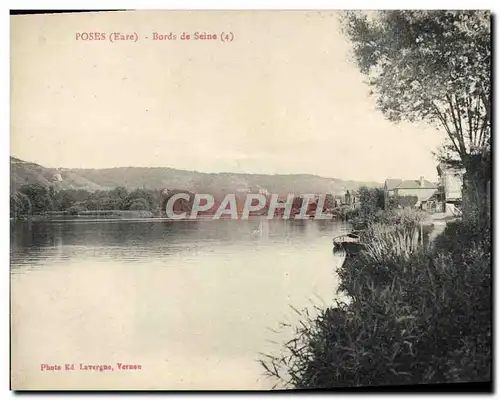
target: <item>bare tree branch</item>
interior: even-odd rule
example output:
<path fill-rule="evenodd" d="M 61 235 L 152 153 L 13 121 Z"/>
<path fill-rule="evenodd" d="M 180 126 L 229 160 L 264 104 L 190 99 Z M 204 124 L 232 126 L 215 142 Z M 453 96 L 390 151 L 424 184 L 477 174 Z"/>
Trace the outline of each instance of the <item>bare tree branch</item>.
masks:
<path fill-rule="evenodd" d="M 446 95 L 447 100 L 450 108 L 450 112 L 452 117 L 453 124 L 455 128 L 455 132 L 453 136 L 455 137 L 459 145 L 460 150 L 459 154 L 464 155 L 468 154 L 467 153 L 460 126 L 458 122 L 458 117 L 459 116 L 455 117 L 454 106 L 452 99 L 452 96 L 448 95 Z"/>
<path fill-rule="evenodd" d="M 461 156 L 461 153 L 459 148 L 456 142 L 455 141 L 454 136 L 448 125 L 447 120 L 446 122 L 445 114 L 440 112 L 439 109 L 433 101 L 432 105 L 438 118 L 445 129 L 451 141 L 456 152 Z"/>

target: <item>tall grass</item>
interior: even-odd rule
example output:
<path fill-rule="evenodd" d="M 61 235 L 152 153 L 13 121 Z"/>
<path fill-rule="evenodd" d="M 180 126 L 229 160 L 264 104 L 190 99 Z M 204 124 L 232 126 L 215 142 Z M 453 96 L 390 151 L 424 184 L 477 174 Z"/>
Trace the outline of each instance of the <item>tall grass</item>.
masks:
<path fill-rule="evenodd" d="M 381 261 L 389 256 L 394 257 L 400 257 L 408 259 L 411 255 L 419 249 L 420 243 L 420 235 L 418 227 L 400 227 L 395 225 L 375 224 L 370 226 L 362 236 L 364 242 L 366 243 L 363 248 L 362 255 L 367 262 L 372 262 Z"/>
<path fill-rule="evenodd" d="M 348 295 L 351 301 L 327 308 L 314 318 L 304 313 L 295 333 L 295 338 L 286 343 L 279 357 L 268 356 L 261 361 L 267 373 L 286 387 L 313 388 L 477 381 L 485 381 L 491 378 L 491 243 L 489 233 L 463 223 L 450 224 L 432 246 L 423 247 L 418 239 L 418 219 L 405 215 L 386 218 L 400 218 L 400 224 L 371 223 L 362 235 L 366 245 L 357 257 L 347 259 L 338 272 L 341 282 L 339 290 Z"/>

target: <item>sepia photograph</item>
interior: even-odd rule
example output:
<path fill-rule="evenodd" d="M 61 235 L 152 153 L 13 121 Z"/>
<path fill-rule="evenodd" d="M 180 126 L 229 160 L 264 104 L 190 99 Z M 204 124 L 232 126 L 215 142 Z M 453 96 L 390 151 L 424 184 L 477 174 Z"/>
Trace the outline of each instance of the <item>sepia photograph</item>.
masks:
<path fill-rule="evenodd" d="M 10 11 L 10 390 L 14 391 L 136 390 L 145 391 L 181 391 L 390 390 L 492 391 L 492 86 L 492 13 L 488 10 L 196 10 L 54 11 L 28 12 Z"/>

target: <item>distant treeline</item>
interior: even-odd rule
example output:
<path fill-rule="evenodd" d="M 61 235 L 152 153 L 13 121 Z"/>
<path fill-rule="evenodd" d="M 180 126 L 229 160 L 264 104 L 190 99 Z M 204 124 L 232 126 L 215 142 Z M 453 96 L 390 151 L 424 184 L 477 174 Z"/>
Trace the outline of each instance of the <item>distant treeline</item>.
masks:
<path fill-rule="evenodd" d="M 177 200 L 173 207 L 175 212 L 191 211 L 195 193 L 181 190 L 169 190 L 166 195 L 163 190 L 137 189 L 130 191 L 121 186 L 111 190 L 100 190 L 93 192 L 81 189 L 55 190 L 54 187 L 37 184 L 27 184 L 22 186 L 10 196 L 10 214 L 13 219 L 24 218 L 36 215 L 66 214 L 73 215 L 112 215 L 111 211 L 148 211 L 154 216 L 163 216 L 165 212 L 165 206 L 168 199 L 173 195 L 180 192 L 188 193 L 191 200 L 187 201 L 181 199 Z M 224 196 L 223 192 L 215 195 L 215 205 L 201 214 L 212 215 L 219 207 Z M 302 205 L 302 199 L 298 196 L 293 202 L 292 215 L 298 214 Z M 324 207 L 324 211 L 330 210 L 337 203 L 328 195 Z M 264 208 L 258 212 L 251 214 L 258 215 L 267 214 L 269 203 Z M 308 209 L 308 213 L 315 212 L 317 204 L 313 202 Z M 237 198 L 238 204 L 238 212 L 241 211 L 243 199 Z M 278 216 L 283 210 L 277 210 Z"/>
<path fill-rule="evenodd" d="M 25 184 L 10 195 L 10 216 L 15 219 L 29 217 L 33 215 L 67 214 L 72 215 L 112 215 L 111 211 L 144 211 L 153 216 L 164 216 L 166 203 L 171 196 L 180 192 L 189 194 L 189 200 L 178 199 L 174 205 L 174 212 L 190 212 L 192 208 L 195 194 L 188 191 L 172 189 L 166 195 L 164 190 L 154 189 L 141 189 L 129 190 L 124 187 L 119 187 L 109 190 L 88 191 L 83 189 L 75 189 L 55 190 L 53 186 L 47 186 L 39 184 Z M 354 208 L 354 204 L 344 204 L 327 193 L 322 212 L 330 212 L 338 217 L 350 219 L 358 210 Z M 369 213 L 384 205 L 384 193 L 382 189 L 369 189 L 364 187 L 360 189 L 360 200 Z M 405 198 L 391 199 L 391 204 L 385 204 L 391 208 L 414 204 L 418 199 L 414 198 Z M 215 203 L 210 209 L 199 214 L 213 215 L 219 207 L 225 195 L 224 193 L 214 194 Z M 291 214 L 293 216 L 299 213 L 302 206 L 302 199 L 298 195 L 293 202 Z M 264 215 L 268 213 L 271 195 L 268 195 L 266 205 L 260 210 L 250 215 Z M 237 194 L 238 214 L 242 211 L 245 194 L 241 194 L 240 199 Z M 308 215 L 315 213 L 318 203 L 312 202 L 308 208 Z M 282 214 L 283 210 L 277 209 L 276 216 Z M 280 202 L 286 201 L 283 197 Z"/>
<path fill-rule="evenodd" d="M 10 216 L 14 218 L 58 212 L 75 215 L 92 211 L 121 210 L 148 211 L 159 214 L 161 202 L 161 190 L 136 189 L 130 192 L 122 186 L 108 191 L 102 190 L 92 192 L 80 189 L 56 190 L 52 187 L 48 187 L 38 184 L 29 184 L 21 186 L 16 192 L 10 194 Z"/>

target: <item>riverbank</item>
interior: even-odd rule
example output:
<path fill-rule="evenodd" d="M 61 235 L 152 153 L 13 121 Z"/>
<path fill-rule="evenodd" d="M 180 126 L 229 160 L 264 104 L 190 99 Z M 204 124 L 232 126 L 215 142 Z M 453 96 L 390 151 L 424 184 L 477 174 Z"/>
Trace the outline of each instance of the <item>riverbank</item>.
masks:
<path fill-rule="evenodd" d="M 225 214 L 220 216 L 213 214 L 209 214 L 197 215 L 196 218 L 190 218 L 189 214 L 184 218 L 171 218 L 148 211 L 136 210 L 109 210 L 104 211 L 88 211 L 79 213 L 53 212 L 35 215 L 19 216 L 16 218 L 11 217 L 10 222 L 21 221 L 54 221 L 59 222 L 63 221 L 84 220 L 89 220 L 93 219 L 98 220 L 144 220 L 167 221 L 210 221 L 215 219 L 228 220 L 270 220 L 313 220 L 324 221 L 329 220 L 342 222 L 346 220 L 332 213 L 331 218 L 320 217 L 316 219 L 314 215 L 309 215 L 304 218 L 298 218 L 292 215 L 290 218 L 285 218 L 281 215 L 276 215 L 271 218 L 267 215 L 250 215 L 244 219 L 240 213 L 235 219 L 230 215 Z"/>
<path fill-rule="evenodd" d="M 155 218 L 155 215 L 151 211 L 137 210 L 104 210 L 102 211 L 85 211 L 77 213 L 61 212 L 48 212 L 41 214 L 21 216 L 14 218 L 10 218 L 11 222 L 16 221 L 53 221 L 76 220 L 85 220 L 93 218 L 106 219 L 148 219 Z"/>
<path fill-rule="evenodd" d="M 264 363 L 267 373 L 287 387 L 300 388 L 317 388 L 470 382 L 488 381 L 491 377 L 491 242 L 489 229 L 481 229 L 474 224 L 457 220 L 438 226 L 443 231 L 432 239 L 432 243 L 419 240 L 420 215 L 390 213 L 380 214 L 376 222 L 368 221 L 366 229 L 360 234 L 364 249 L 355 257 L 349 257 L 337 272 L 340 279 L 339 293 L 346 295 L 349 300 L 323 309 L 318 317 L 311 319 L 304 312 L 302 321 L 296 332 L 295 339 L 285 345 L 282 356 L 267 358 Z"/>

